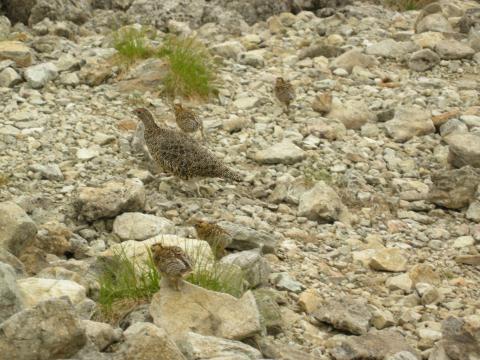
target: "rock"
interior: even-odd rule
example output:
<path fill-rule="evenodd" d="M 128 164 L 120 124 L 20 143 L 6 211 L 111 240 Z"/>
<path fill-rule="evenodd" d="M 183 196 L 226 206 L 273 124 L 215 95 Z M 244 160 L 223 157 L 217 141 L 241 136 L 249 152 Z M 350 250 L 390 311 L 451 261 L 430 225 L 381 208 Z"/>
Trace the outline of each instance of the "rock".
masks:
<path fill-rule="evenodd" d="M 185 358 L 164 329 L 158 327 L 150 323 L 140 322 L 132 325 L 123 334 L 125 340 L 118 352 L 120 358 L 136 360 L 158 359 L 181 360 L 185 360 Z"/>
<path fill-rule="evenodd" d="M 308 134 L 316 136 L 320 138 L 331 140 L 343 139 L 348 131 L 345 126 L 342 122 L 332 119 L 326 120 L 328 119 L 312 119 L 307 122 L 307 130 Z"/>
<path fill-rule="evenodd" d="M 396 272 L 401 272 L 406 271 L 407 260 L 404 255 L 403 251 L 401 249 L 393 248 L 386 248 L 377 250 L 371 259 L 369 265 L 373 270 L 381 271 Z"/>
<path fill-rule="evenodd" d="M 306 152 L 288 140 L 285 140 L 280 143 L 274 145 L 266 149 L 258 151 L 254 156 L 255 161 L 262 164 L 293 164 L 301 161 L 306 158 Z"/>
<path fill-rule="evenodd" d="M 448 136 L 444 139 L 449 146 L 449 162 L 455 167 L 459 168 L 468 165 L 476 168 L 480 168 L 480 136 L 473 133 L 456 133 Z"/>
<path fill-rule="evenodd" d="M 460 264 L 464 264 L 474 266 L 480 266 L 480 255 L 462 255 L 455 258 L 455 261 Z"/>
<path fill-rule="evenodd" d="M 31 9 L 29 20 L 29 25 L 34 25 L 46 18 L 48 18 L 53 21 L 69 20 L 77 24 L 82 24 L 88 20 L 91 10 L 90 1 L 85 0 L 81 0 L 73 2 L 62 0 L 51 1 L 47 0 L 37 0 L 35 4 Z"/>
<path fill-rule="evenodd" d="M 18 67 L 26 67 L 32 65 L 32 56 L 30 48 L 22 43 L 17 41 L 0 41 L 0 60 L 8 59 L 14 61 Z"/>
<path fill-rule="evenodd" d="M 321 299 L 320 295 L 316 289 L 311 288 L 304 291 L 299 295 L 299 299 L 298 300 L 299 304 L 306 313 L 309 314 L 313 313 L 320 305 L 321 303 Z"/>
<path fill-rule="evenodd" d="M 429 49 L 423 49 L 413 53 L 408 61 L 408 65 L 410 69 L 418 72 L 422 72 L 431 69 L 435 66 L 440 63 L 440 57 L 436 53 Z"/>
<path fill-rule="evenodd" d="M 60 75 L 59 80 L 62 85 L 69 86 L 76 86 L 80 84 L 80 80 L 76 73 L 63 73 L 61 74 Z"/>
<path fill-rule="evenodd" d="M 113 233 L 118 236 L 122 240 L 139 240 L 139 241 L 148 239 L 160 234 L 175 234 L 175 225 L 168 219 L 148 214 L 138 213 L 124 213 L 115 218 L 113 225 Z"/>
<path fill-rule="evenodd" d="M 44 87 L 49 81 L 54 79 L 58 77 L 58 71 L 56 67 L 53 63 L 48 62 L 28 67 L 25 71 L 24 75 L 27 82 L 32 88 L 37 89 Z"/>
<path fill-rule="evenodd" d="M 433 286 L 431 284 L 419 282 L 415 286 L 417 292 L 421 299 L 421 303 L 424 305 L 432 304 L 437 302 L 439 301 L 441 297 L 437 289 Z"/>
<path fill-rule="evenodd" d="M 221 0 L 217 2 L 221 7 L 235 12 L 241 15 L 248 25 L 252 25 L 260 21 L 264 21 L 271 17 L 271 16 L 290 12 L 292 7 L 291 3 L 287 1 L 267 0 L 247 0 L 242 2 L 238 2 L 226 0 Z"/>
<path fill-rule="evenodd" d="M 471 28 L 478 27 L 480 26 L 480 11 L 478 8 L 472 7 L 474 8 L 467 9 L 461 18 L 458 22 L 458 25 L 461 33 L 467 34 L 470 32 Z"/>
<path fill-rule="evenodd" d="M 447 122 L 440 126 L 440 133 L 442 137 L 445 137 L 451 135 L 455 133 L 468 133 L 468 127 L 461 121 L 457 119 L 452 119 L 447 121 Z"/>
<path fill-rule="evenodd" d="M 82 323 L 86 330 L 86 334 L 88 338 L 92 341 L 99 351 L 102 351 L 106 348 L 111 344 L 120 340 L 122 334 L 121 333 L 120 329 L 115 330 L 111 325 L 104 323 L 94 321 L 86 320 L 82 320 Z"/>
<path fill-rule="evenodd" d="M 417 264 L 411 268 L 408 272 L 408 276 L 412 281 L 414 286 L 418 283 L 425 283 L 430 284 L 434 286 L 437 286 L 441 284 L 441 280 L 440 276 L 431 265 L 425 264 Z"/>
<path fill-rule="evenodd" d="M 25 306 L 30 307 L 34 306 L 43 301 L 53 298 L 59 298 L 65 296 L 75 305 L 85 300 L 86 298 L 86 289 L 77 283 L 69 280 L 46 279 L 40 278 L 26 278 L 17 280 L 17 285 Z"/>
<path fill-rule="evenodd" d="M 208 262 L 213 260 L 213 254 L 209 245 L 206 241 L 184 238 L 174 235 L 161 235 L 142 241 L 129 240 L 121 243 L 112 245 L 107 250 L 99 255 L 105 257 L 110 257 L 116 254 L 124 253 L 126 257 L 138 263 L 142 263 L 148 260 L 148 250 L 150 246 L 156 243 L 161 243 L 168 246 L 178 246 L 184 250 L 190 257 L 199 261 Z"/>
<path fill-rule="evenodd" d="M 401 107 L 396 110 L 394 119 L 387 121 L 385 125 L 388 135 L 393 138 L 394 141 L 399 142 L 405 142 L 416 136 L 426 135 L 434 132 L 435 128 L 431 118 L 431 112 L 418 106 L 414 105 L 410 106 Z"/>
<path fill-rule="evenodd" d="M 20 75 L 13 69 L 9 67 L 0 72 L 0 87 L 12 87 L 22 82 L 22 79 Z"/>
<path fill-rule="evenodd" d="M 470 203 L 470 204 L 465 215 L 466 215 L 466 218 L 475 222 L 480 223 L 480 201 L 474 201 Z"/>
<path fill-rule="evenodd" d="M 385 285 L 386 285 L 388 289 L 393 290 L 397 290 L 399 289 L 405 291 L 406 293 L 410 293 L 414 285 L 412 280 L 408 274 L 401 274 L 399 275 L 387 278 Z"/>
<path fill-rule="evenodd" d="M 293 279 L 288 273 L 284 272 L 282 273 L 274 274 L 274 282 L 279 289 L 282 290 L 286 290 L 292 292 L 297 293 L 301 292 L 304 288 L 304 286 L 299 282 Z"/>
<path fill-rule="evenodd" d="M 470 58 L 476 53 L 471 47 L 456 40 L 442 40 L 436 44 L 435 49 L 441 59 L 452 60 L 459 59 Z"/>
<path fill-rule="evenodd" d="M 374 116 L 369 110 L 367 106 L 364 102 L 358 101 L 348 101 L 345 103 L 340 103 L 334 102 L 331 110 L 329 114 L 328 113 L 328 118 L 340 121 L 344 124 L 347 129 L 360 129 L 367 121 L 372 120 Z"/>
<path fill-rule="evenodd" d="M 13 202 L 8 201 L 0 203 L 0 227 L 3 231 L 0 231 L 0 247 L 18 256 L 22 251 L 22 250 L 34 241 L 37 231 L 37 227 L 30 217 L 26 214 L 24 210 Z"/>
<path fill-rule="evenodd" d="M 419 49 L 418 45 L 412 42 L 398 42 L 392 39 L 387 39 L 371 45 L 366 48 L 365 52 L 369 55 L 380 56 L 385 58 L 400 59 L 404 58 L 407 54 L 415 51 Z"/>
<path fill-rule="evenodd" d="M 145 189 L 142 182 L 137 179 L 127 179 L 123 182 L 111 181 L 106 183 L 101 187 L 96 188 L 90 187 L 83 187 L 78 189 L 78 193 L 74 201 L 74 205 L 78 214 L 82 216 L 88 221 L 92 221 L 103 218 L 112 218 L 124 212 L 131 212 L 143 210 L 145 203 Z"/>
<path fill-rule="evenodd" d="M 363 359 L 380 360 L 389 359 L 389 357 L 401 352 L 409 353 L 414 357 L 412 358 L 418 360 L 420 359 L 404 338 L 398 331 L 390 330 L 381 330 L 379 331 L 373 331 L 365 335 L 359 336 L 354 336 L 346 337 L 340 340 L 340 344 L 331 350 L 331 354 L 335 360 L 354 360 Z"/>
<path fill-rule="evenodd" d="M 255 341 L 258 347 L 261 351 L 264 356 L 270 359 L 281 360 L 319 360 L 319 356 L 310 352 L 301 351 L 301 347 L 293 342 L 286 344 L 282 343 L 281 341 L 275 340 L 270 337 L 256 337 Z"/>
<path fill-rule="evenodd" d="M 374 309 L 372 312 L 372 317 L 370 320 L 371 325 L 372 325 L 378 330 L 380 330 L 395 325 L 395 320 L 392 313 L 389 311 L 385 309 Z"/>
<path fill-rule="evenodd" d="M 222 221 L 218 224 L 229 233 L 233 241 L 228 246 L 229 248 L 237 250 L 246 250 L 258 248 L 261 248 L 264 253 L 271 253 L 275 252 L 278 242 L 274 235 L 265 231 L 260 231 L 238 224 L 225 221 Z"/>
<path fill-rule="evenodd" d="M 282 317 L 281 310 L 279 306 L 276 301 L 276 295 L 275 291 L 267 288 L 261 288 L 253 291 L 261 318 L 262 326 L 266 328 L 268 334 L 276 334 L 282 331 L 283 322 Z"/>
<path fill-rule="evenodd" d="M 238 57 L 238 62 L 241 64 L 250 66 L 258 68 L 264 67 L 265 63 L 264 57 L 265 51 L 264 49 L 256 49 L 258 50 L 253 50 L 241 53 Z"/>
<path fill-rule="evenodd" d="M 346 52 L 333 60 L 330 66 L 333 69 L 342 68 L 351 73 L 354 67 L 357 66 L 365 68 L 368 68 L 373 66 L 377 63 L 374 57 L 370 55 L 366 55 L 362 53 L 360 49 L 353 49 Z"/>
<path fill-rule="evenodd" d="M 197 334 L 216 336 L 233 340 L 241 340 L 257 333 L 261 330 L 260 317 L 254 296 L 249 290 L 239 300 L 230 295 L 211 291 L 188 283 L 183 283 L 181 293 L 167 286 L 160 286 L 160 290 L 153 296 L 150 307 L 150 311 L 155 324 L 165 329 L 170 336 L 176 341 L 184 337 L 193 329 Z M 179 313 L 177 309 L 183 309 Z"/>
<path fill-rule="evenodd" d="M 26 274 L 24 265 L 23 264 L 19 259 L 6 250 L 1 248 L 0 249 L 0 262 L 4 263 L 11 266 L 14 270 L 16 275 L 20 276 L 24 276 Z"/>
<path fill-rule="evenodd" d="M 0 16 L 0 41 L 7 38 L 11 30 L 11 23 L 9 19 L 5 16 L 1 15 L 3 16 Z"/>
<path fill-rule="evenodd" d="M 225 58 L 236 60 L 239 56 L 241 53 L 245 52 L 245 48 L 240 42 L 235 40 L 231 40 L 226 42 L 214 45 L 215 46 L 210 47 L 210 50 L 214 53 L 219 55 Z"/>
<path fill-rule="evenodd" d="M 320 181 L 315 184 L 313 188 L 301 195 L 298 210 L 298 216 L 302 216 L 314 221 L 317 221 L 321 223 L 325 223 L 337 221 L 340 217 L 344 207 L 339 197 L 333 189 L 324 182 Z"/>
<path fill-rule="evenodd" d="M 445 37 L 442 33 L 436 32 L 426 32 L 418 34 L 412 36 L 412 41 L 413 41 L 421 47 L 423 48 L 434 49 L 436 44 L 441 41 L 445 39 Z"/>
<path fill-rule="evenodd" d="M 352 334 L 359 335 L 366 334 L 370 327 L 369 323 L 372 316 L 371 310 L 365 300 L 354 299 L 347 297 L 342 297 L 328 300 L 321 304 L 313 314 L 314 318 L 319 321 L 329 323 L 338 330 L 345 331 Z"/>
<path fill-rule="evenodd" d="M 480 327 L 478 321 L 475 325 L 474 321 L 470 323 L 465 319 L 451 316 L 442 322 L 442 333 L 443 337 L 441 341 L 441 344 L 445 350 L 445 352 L 449 357 L 449 359 L 456 359 L 461 360 L 474 359 L 480 357 Z"/>
<path fill-rule="evenodd" d="M 332 105 L 332 96 L 330 92 L 327 92 L 323 93 L 317 94 L 313 102 L 312 103 L 312 109 L 317 112 L 321 114 L 327 114 L 331 111 Z"/>
<path fill-rule="evenodd" d="M 267 261 L 261 256 L 260 249 L 255 249 L 251 250 L 243 251 L 227 255 L 221 259 L 221 263 L 239 266 L 241 268 L 246 280 L 251 288 L 267 284 L 271 269 Z"/>
<path fill-rule="evenodd" d="M 63 224 L 59 223 L 55 221 L 44 223 L 38 231 L 36 245 L 47 253 L 62 256 L 72 251 L 72 246 L 70 242 L 70 238 L 72 237 L 72 232 Z"/>
<path fill-rule="evenodd" d="M 415 25 L 415 33 L 421 33 L 429 31 L 438 32 L 453 32 L 453 29 L 448 20 L 440 13 L 434 13 L 436 14 L 431 14 L 425 17 L 417 23 Z"/>
<path fill-rule="evenodd" d="M 468 247 L 474 245 L 475 241 L 473 237 L 471 236 L 461 236 L 456 239 L 455 240 L 453 244 L 453 248 L 461 248 Z"/>
<path fill-rule="evenodd" d="M 149 304 L 142 304 L 137 306 L 125 316 L 121 319 L 119 323 L 119 327 L 124 330 L 136 323 L 146 322 L 150 323 L 154 322 L 149 312 Z"/>
<path fill-rule="evenodd" d="M 262 357 L 260 352 L 254 348 L 238 341 L 223 339 L 211 336 L 204 336 L 193 332 L 189 332 L 181 343 L 180 347 L 188 359 L 225 359 L 246 360 L 261 359 Z"/>
<path fill-rule="evenodd" d="M 235 107 L 242 110 L 246 110 L 254 108 L 260 103 L 261 99 L 255 96 L 251 96 L 249 97 L 241 97 L 235 100 L 234 103 Z"/>
<path fill-rule="evenodd" d="M 78 149 L 76 155 L 79 160 L 90 160 L 98 156 L 99 154 L 99 147 L 94 145 L 88 148 L 82 148 Z"/>
<path fill-rule="evenodd" d="M 46 179 L 56 181 L 62 181 L 64 178 L 63 174 L 60 168 L 57 164 L 51 163 L 53 164 L 48 164 L 44 165 L 40 164 L 34 164 L 30 166 L 30 169 L 35 172 L 39 173 L 42 179 Z"/>
<path fill-rule="evenodd" d="M 429 201 L 437 205 L 451 209 L 461 209 L 469 205 L 474 196 L 480 181 L 478 172 L 473 168 L 469 166 L 464 167 L 459 169 L 434 172 L 431 177 L 432 179 L 432 184 L 428 196 Z"/>
<path fill-rule="evenodd" d="M 68 299 L 60 298 L 41 302 L 34 307 L 19 312 L 0 324 L 0 348 L 1 354 L 8 354 L 9 359 L 36 360 L 45 360 L 65 358 L 69 358 L 77 353 L 85 344 L 87 340 L 84 328 L 79 320 L 75 317 L 74 310 Z"/>
<path fill-rule="evenodd" d="M 22 310 L 23 306 L 21 296 L 16 284 L 15 277 L 15 273 L 14 269 L 10 265 L 0 262 L 0 324 L 7 319 L 12 315 Z"/>

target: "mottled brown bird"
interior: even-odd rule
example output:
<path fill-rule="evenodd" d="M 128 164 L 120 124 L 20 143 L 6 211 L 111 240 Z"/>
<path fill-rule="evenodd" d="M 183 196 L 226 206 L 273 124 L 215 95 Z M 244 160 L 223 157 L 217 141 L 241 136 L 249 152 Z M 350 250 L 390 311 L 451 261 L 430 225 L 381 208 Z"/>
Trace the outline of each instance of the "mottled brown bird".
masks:
<path fill-rule="evenodd" d="M 291 103 L 295 98 L 295 91 L 292 84 L 289 81 L 285 80 L 281 77 L 277 77 L 276 80 L 274 91 L 277 98 L 285 107 L 285 111 L 288 115 L 289 109 Z"/>
<path fill-rule="evenodd" d="M 198 177 L 202 178 L 211 177 L 217 177 L 237 181 L 242 181 L 241 175 L 228 167 L 210 151 L 193 138 L 180 131 L 161 126 L 156 125 L 153 115 L 146 108 L 139 108 L 133 111 L 143 122 L 145 126 L 144 136 L 147 147 L 153 159 L 166 171 L 174 175 L 186 180 Z"/>
<path fill-rule="evenodd" d="M 191 109 L 183 107 L 182 104 L 177 103 L 173 105 L 175 115 L 175 119 L 178 126 L 183 132 L 188 133 L 193 133 L 200 129 L 202 138 L 205 142 L 205 137 L 203 125 L 202 121 L 195 112 Z"/>
<path fill-rule="evenodd" d="M 231 242 L 231 237 L 229 233 L 218 225 L 210 222 L 200 220 L 196 220 L 194 224 L 198 239 L 206 241 L 210 246 L 216 258 L 220 258 L 226 255 L 226 251 L 225 249 Z"/>
<path fill-rule="evenodd" d="M 177 291 L 179 290 L 179 284 L 183 277 L 192 271 L 192 265 L 190 260 L 183 250 L 177 246 L 166 246 L 159 243 L 151 245 L 151 249 L 153 261 L 159 273 L 167 279 L 169 284 L 174 286 Z"/>

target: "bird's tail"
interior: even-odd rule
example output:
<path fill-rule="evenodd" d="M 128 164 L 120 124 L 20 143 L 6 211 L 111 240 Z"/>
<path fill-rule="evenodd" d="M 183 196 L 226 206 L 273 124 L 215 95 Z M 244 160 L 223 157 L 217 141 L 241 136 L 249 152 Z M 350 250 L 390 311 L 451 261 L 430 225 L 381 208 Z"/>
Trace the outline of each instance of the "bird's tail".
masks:
<path fill-rule="evenodd" d="M 243 177 L 240 173 L 229 168 L 226 168 L 223 175 L 223 178 L 228 179 L 239 182 L 243 181 Z"/>

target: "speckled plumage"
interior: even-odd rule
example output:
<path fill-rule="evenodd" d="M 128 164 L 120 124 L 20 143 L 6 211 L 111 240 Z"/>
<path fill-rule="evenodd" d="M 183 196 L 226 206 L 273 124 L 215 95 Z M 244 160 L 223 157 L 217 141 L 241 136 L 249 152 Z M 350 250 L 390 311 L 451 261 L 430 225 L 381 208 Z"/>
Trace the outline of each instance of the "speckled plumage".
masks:
<path fill-rule="evenodd" d="M 153 116 L 147 109 L 140 108 L 133 111 L 143 122 L 145 126 L 145 130 L 144 135 L 146 144 L 153 159 L 166 171 L 186 180 L 197 177 L 216 177 L 238 181 L 242 180 L 240 174 L 229 168 L 211 152 L 196 140 L 182 132 L 165 127 L 156 125 Z"/>
<path fill-rule="evenodd" d="M 190 272 L 192 271 L 192 265 L 190 260 L 181 248 L 177 246 L 166 246 L 159 243 L 151 245 L 152 257 L 155 265 L 160 274 L 168 279 L 170 283 L 173 283 L 176 289 L 179 290 L 179 283 L 182 278 Z"/>
<path fill-rule="evenodd" d="M 200 130 L 203 139 L 205 140 L 203 125 L 202 121 L 194 111 L 190 109 L 184 107 L 180 104 L 174 104 L 174 110 L 176 122 L 178 126 L 183 132 L 188 133 L 192 133 Z"/>
<path fill-rule="evenodd" d="M 281 77 L 277 77 L 274 89 L 275 94 L 277 98 L 286 108 L 286 112 L 288 113 L 290 104 L 295 98 L 295 91 L 292 84 L 289 81 L 285 80 Z"/>
<path fill-rule="evenodd" d="M 194 225 L 198 238 L 207 242 L 208 242 L 214 253 L 217 258 L 223 257 L 226 253 L 225 249 L 227 245 L 229 245 L 231 241 L 231 237 L 229 233 L 218 225 L 213 223 L 210 223 L 205 221 L 197 220 Z"/>

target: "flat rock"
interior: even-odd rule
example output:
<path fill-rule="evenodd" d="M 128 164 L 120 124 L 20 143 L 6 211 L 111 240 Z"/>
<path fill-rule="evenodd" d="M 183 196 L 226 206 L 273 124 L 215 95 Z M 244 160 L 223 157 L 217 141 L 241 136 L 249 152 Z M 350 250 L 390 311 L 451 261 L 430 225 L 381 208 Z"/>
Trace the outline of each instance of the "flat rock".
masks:
<path fill-rule="evenodd" d="M 331 62 L 330 68 L 335 69 L 341 68 L 346 70 L 349 73 L 351 73 L 354 67 L 357 66 L 365 68 L 371 67 L 377 64 L 377 62 L 373 56 L 363 54 L 361 50 L 357 49 L 352 49 L 339 56 Z"/>
<path fill-rule="evenodd" d="M 436 53 L 429 49 L 423 49 L 413 53 L 410 57 L 409 62 L 408 60 L 408 65 L 410 69 L 418 72 L 422 72 L 431 69 L 435 66 L 440 63 L 440 57 Z"/>
<path fill-rule="evenodd" d="M 456 133 L 446 137 L 445 140 L 449 146 L 449 162 L 454 166 L 459 168 L 468 165 L 476 168 L 480 168 L 480 136 L 473 133 Z"/>
<path fill-rule="evenodd" d="M 122 240 L 145 240 L 161 234 L 175 234 L 175 225 L 168 219 L 148 214 L 138 213 L 124 213 L 115 218 L 113 225 L 113 233 L 118 236 Z"/>
<path fill-rule="evenodd" d="M 76 318 L 74 309 L 69 300 L 65 298 L 60 298 L 41 302 L 35 306 L 19 312 L 0 324 L 0 354 L 8 354 L 8 359 L 35 360 L 66 359 L 76 354 L 85 344 L 87 340 L 85 329 L 80 320 Z"/>
<path fill-rule="evenodd" d="M 34 241 L 35 236 L 37 233 L 37 228 L 35 224 L 22 208 L 13 202 L 9 201 L 0 203 L 0 230 L 0 247 L 10 252 L 14 255 L 19 255 L 25 247 Z"/>
<path fill-rule="evenodd" d="M 448 20 L 444 17 L 442 13 L 435 13 L 426 16 L 415 24 L 416 33 L 421 33 L 429 31 L 436 32 L 453 32 L 453 29 Z"/>
<path fill-rule="evenodd" d="M 300 148 L 290 141 L 285 140 L 280 143 L 274 145 L 266 149 L 258 151 L 254 156 L 255 161 L 262 164 L 293 164 L 301 161 L 306 158 L 306 152 Z"/>
<path fill-rule="evenodd" d="M 275 284 L 280 290 L 284 290 L 296 293 L 300 293 L 304 288 L 304 286 L 299 282 L 293 279 L 288 273 L 284 272 L 276 274 L 274 274 L 274 280 Z"/>
<path fill-rule="evenodd" d="M 9 265 L 2 262 L 0 262 L 0 323 L 7 319 L 12 315 L 22 310 L 23 306 L 20 292 L 19 291 L 15 280 L 16 276 L 15 271 L 12 266 Z"/>
<path fill-rule="evenodd" d="M 473 199 L 480 181 L 479 173 L 473 168 L 469 166 L 466 166 L 459 169 L 439 171 L 433 173 L 431 177 L 432 183 L 428 196 L 429 201 L 437 205 L 451 209 L 461 209 L 469 205 L 469 204 Z"/>
<path fill-rule="evenodd" d="M 58 76 L 58 68 L 52 63 L 48 62 L 29 67 L 24 71 L 24 76 L 27 82 L 32 88 L 37 89 L 44 87 L 48 82 L 57 78 Z"/>
<path fill-rule="evenodd" d="M 398 42 L 392 39 L 386 39 L 366 47 L 365 53 L 369 55 L 380 56 L 386 58 L 401 59 L 409 53 L 419 50 L 419 46 L 412 42 Z"/>
<path fill-rule="evenodd" d="M 59 298 L 65 296 L 69 298 L 74 305 L 86 300 L 86 289 L 81 285 L 73 281 L 67 280 L 48 279 L 32 277 L 30 278 L 20 279 L 17 281 L 17 285 L 25 306 L 30 307 L 37 305 L 40 302 L 54 298 Z"/>
<path fill-rule="evenodd" d="M 402 106 L 396 110 L 394 119 L 387 121 L 385 124 L 388 135 L 393 138 L 394 141 L 399 142 L 405 142 L 416 136 L 420 136 L 429 134 L 435 132 L 435 127 L 431 119 L 431 113 L 427 110 L 415 105 L 411 106 Z"/>
<path fill-rule="evenodd" d="M 181 343 L 180 347 L 188 359 L 223 359 L 246 360 L 261 359 L 262 355 L 258 350 L 239 341 L 223 339 L 218 337 L 208 336 L 204 336 L 193 332 L 189 332 Z"/>
<path fill-rule="evenodd" d="M 210 48 L 212 52 L 226 58 L 236 60 L 241 53 L 245 52 L 245 48 L 240 42 L 235 40 L 231 40 L 223 43 L 217 44 L 213 46 Z"/>
<path fill-rule="evenodd" d="M 102 218 L 112 218 L 124 212 L 143 210 L 145 203 L 145 189 L 143 183 L 138 179 L 127 179 L 123 182 L 111 181 L 104 184 L 100 187 L 83 187 L 78 189 L 78 193 L 74 201 L 74 205 L 78 214 L 82 216 L 88 221 L 93 221 Z"/>
<path fill-rule="evenodd" d="M 322 223 L 334 222 L 339 219 L 344 208 L 340 198 L 334 190 L 324 182 L 320 181 L 315 184 L 315 186 L 301 195 L 298 210 L 298 215 Z"/>
<path fill-rule="evenodd" d="M 273 234 L 265 231 L 259 231 L 243 225 L 226 221 L 222 221 L 218 224 L 230 234 L 232 241 L 228 246 L 229 248 L 237 250 L 246 250 L 258 248 L 262 249 L 262 252 L 267 253 L 273 253 L 278 245 L 278 241 Z"/>
<path fill-rule="evenodd" d="M 455 60 L 467 58 L 471 58 L 475 54 L 475 50 L 474 50 L 469 46 L 456 40 L 451 39 L 449 40 L 443 40 L 439 42 L 435 46 L 435 50 L 440 57 L 441 58 L 447 60 Z"/>
<path fill-rule="evenodd" d="M 369 323 L 372 316 L 371 310 L 365 300 L 353 299 L 346 297 L 341 297 L 326 301 L 319 306 L 313 314 L 314 318 L 319 321 L 329 323 L 338 330 L 345 331 L 352 334 L 359 335 L 367 333 L 370 327 Z"/>
<path fill-rule="evenodd" d="M 15 41 L 0 41 L 0 60 L 8 59 L 14 61 L 18 67 L 25 67 L 30 66 L 32 62 L 32 58 L 31 49 L 27 46 L 21 42 Z"/>
<path fill-rule="evenodd" d="M 369 266 L 373 269 L 379 271 L 397 272 L 401 272 L 406 271 L 407 260 L 404 254 L 403 250 L 394 248 L 378 249 L 370 260 Z"/>
<path fill-rule="evenodd" d="M 335 360 L 358 360 L 362 359 L 377 360 L 381 360 L 390 359 L 390 357 L 402 352 L 410 353 L 413 357 L 412 359 L 420 360 L 420 358 L 398 331 L 390 330 L 382 330 L 378 331 L 373 331 L 367 334 L 359 336 L 352 336 L 343 338 L 338 346 L 331 350 L 331 354 Z"/>
<path fill-rule="evenodd" d="M 437 286 L 441 284 L 441 278 L 437 271 L 429 264 L 417 264 L 411 268 L 408 272 L 409 277 L 412 281 L 415 286 L 418 283 L 427 283 L 432 285 Z"/>
<path fill-rule="evenodd" d="M 150 311 L 155 324 L 165 329 L 170 336 L 176 341 L 180 340 L 193 331 L 201 335 L 214 336 L 232 340 L 242 340 L 261 331 L 260 315 L 252 292 L 248 291 L 239 299 L 227 294 L 214 292 L 185 282 L 182 286 L 181 291 L 177 291 L 168 286 L 161 286 L 159 291 L 153 296 L 150 306 Z M 181 313 L 177 309 L 182 309 Z"/>
<path fill-rule="evenodd" d="M 369 110 L 367 106 L 364 102 L 360 101 L 349 101 L 342 103 L 334 101 L 330 112 L 327 117 L 330 119 L 334 119 L 343 123 L 346 129 L 359 129 L 365 124 L 369 121 L 373 120 L 374 116 Z"/>

